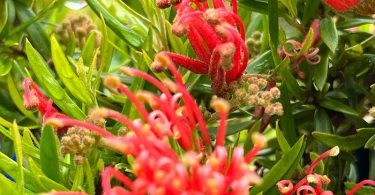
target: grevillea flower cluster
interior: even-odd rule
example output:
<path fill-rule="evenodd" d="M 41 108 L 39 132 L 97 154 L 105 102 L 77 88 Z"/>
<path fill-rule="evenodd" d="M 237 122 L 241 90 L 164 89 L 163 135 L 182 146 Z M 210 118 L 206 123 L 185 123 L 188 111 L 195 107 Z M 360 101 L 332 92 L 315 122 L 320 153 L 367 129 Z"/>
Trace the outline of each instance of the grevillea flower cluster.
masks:
<path fill-rule="evenodd" d="M 237 4 L 236 0 L 232 0 L 232 9 L 228 10 L 225 4 L 222 0 L 212 0 L 213 8 L 209 8 L 208 4 L 205 0 L 201 1 L 189 0 L 176 1 L 162 0 L 158 0 L 157 5 L 162 8 L 169 7 L 171 4 L 176 6 L 177 14 L 173 23 L 172 30 L 175 35 L 180 36 L 187 36 L 195 52 L 198 59 L 194 59 L 181 55 L 168 52 L 160 52 L 155 58 L 154 72 L 158 70 L 158 56 L 168 56 L 174 63 L 190 70 L 195 73 L 208 75 L 212 81 L 212 89 L 219 94 L 225 90 L 225 86 L 240 77 L 247 66 L 248 58 L 248 51 L 246 47 L 244 26 L 237 14 Z"/>
<path fill-rule="evenodd" d="M 105 168 L 102 173 L 102 182 L 103 194 L 248 194 L 251 185 L 259 183 L 261 179 L 255 172 L 250 169 L 249 164 L 256 155 L 266 144 L 266 140 L 259 132 L 252 135 L 254 146 L 246 155 L 241 147 L 235 147 L 230 156 L 224 145 L 227 123 L 227 115 L 229 111 L 229 105 L 227 101 L 219 98 L 212 100 L 211 105 L 220 115 L 215 147 L 211 147 L 211 138 L 208 133 L 206 125 L 193 98 L 188 92 L 176 68 L 170 59 L 164 57 L 163 61 L 177 81 L 167 80 L 160 81 L 141 71 L 129 68 L 120 68 L 126 76 L 140 77 L 156 86 L 160 90 L 161 95 L 144 91 L 132 92 L 121 82 L 118 77 L 110 76 L 104 80 L 104 84 L 110 89 L 116 92 L 120 92 L 127 96 L 137 108 L 140 113 L 141 119 L 131 120 L 117 111 L 105 108 L 97 108 L 90 112 L 90 119 L 100 120 L 111 118 L 120 122 L 129 129 L 123 136 L 116 136 L 101 127 L 88 122 L 72 119 L 65 116 L 56 115 L 47 119 L 46 123 L 56 128 L 62 128 L 70 126 L 87 129 L 101 137 L 104 144 L 124 154 L 133 156 L 135 160 L 132 165 L 132 173 L 136 179 L 130 179 L 124 174 L 112 167 Z M 171 146 L 170 142 L 177 142 L 184 151 L 180 154 Z M 124 186 L 111 186 L 111 178 L 119 180 Z M 151 112 L 146 109 L 145 104 L 149 105 Z M 199 134 L 203 137 L 202 141 Z"/>

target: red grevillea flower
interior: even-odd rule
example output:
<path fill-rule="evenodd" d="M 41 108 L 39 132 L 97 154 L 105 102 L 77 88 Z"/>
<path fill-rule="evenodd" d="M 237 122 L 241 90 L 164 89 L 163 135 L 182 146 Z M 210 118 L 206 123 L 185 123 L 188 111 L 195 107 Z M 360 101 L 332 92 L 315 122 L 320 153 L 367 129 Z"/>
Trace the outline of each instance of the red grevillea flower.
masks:
<path fill-rule="evenodd" d="M 375 186 L 375 181 L 373 180 L 364 180 L 359 183 L 346 194 L 349 195 L 354 195 L 356 191 L 358 191 L 362 186 L 368 184 L 366 185 L 370 185 Z"/>
<path fill-rule="evenodd" d="M 277 184 L 278 188 L 282 195 L 291 195 L 295 193 L 298 195 L 302 194 L 300 193 L 307 194 L 308 191 L 312 194 L 317 195 L 333 195 L 332 191 L 324 190 L 322 185 L 329 184 L 330 180 L 327 176 L 314 173 L 313 172 L 316 166 L 320 161 L 329 156 L 333 157 L 338 155 L 339 153 L 339 148 L 336 146 L 320 155 L 317 159 L 313 161 L 306 173 L 306 176 L 295 185 L 289 180 L 283 180 L 278 182 Z M 315 187 L 311 186 L 311 184 L 315 184 Z"/>
<path fill-rule="evenodd" d="M 335 9 L 341 12 L 344 12 L 354 7 L 358 4 L 359 4 L 361 0 L 326 0 L 324 1 Z"/>
<path fill-rule="evenodd" d="M 167 62 L 167 67 L 175 77 L 176 81 L 166 80 L 161 82 L 141 71 L 128 68 L 120 69 L 128 76 L 141 77 L 156 86 L 161 91 L 161 95 L 143 91 L 134 94 L 115 77 L 107 77 L 104 82 L 107 87 L 113 90 L 122 92 L 133 102 L 140 112 L 142 119 L 131 120 L 120 113 L 109 109 L 103 108 L 93 110 L 90 115 L 94 117 L 116 119 L 131 130 L 123 136 L 115 136 L 103 128 L 84 122 L 67 118 L 51 118 L 46 122 L 54 127 L 77 126 L 89 129 L 103 137 L 103 143 L 110 147 L 119 151 L 125 155 L 132 155 L 136 161 L 132 164 L 132 169 L 135 179 L 131 179 L 111 166 L 106 168 L 102 172 L 102 186 L 104 194 L 208 194 L 231 194 L 236 195 L 248 193 L 251 184 L 259 183 L 260 178 L 248 165 L 260 150 L 265 147 L 266 141 L 262 134 L 256 133 L 252 135 L 254 146 L 251 151 L 245 154 L 242 148 L 235 148 L 230 156 L 224 145 L 225 135 L 227 127 L 226 121 L 229 110 L 229 103 L 222 99 L 214 99 L 211 105 L 220 115 L 215 147 L 211 150 L 211 144 L 206 125 L 193 98 L 188 92 L 174 64 L 168 59 L 162 59 Z M 185 150 L 184 154 L 177 154 L 170 144 L 170 140 L 177 140 L 181 147 Z M 111 177 L 120 181 L 124 187 L 117 186 L 111 187 Z M 206 148 L 202 148 L 197 130 L 196 124 L 197 122 Z M 144 103 L 150 104 L 151 112 L 145 109 Z"/>
<path fill-rule="evenodd" d="M 66 118 L 67 116 L 58 112 L 53 106 L 53 101 L 50 99 L 46 98 L 40 90 L 37 85 L 28 78 L 25 78 L 23 82 L 24 92 L 23 99 L 25 108 L 29 110 L 37 108 L 40 113 L 42 114 L 43 118 L 43 122 L 44 122 L 50 118 Z"/>
<path fill-rule="evenodd" d="M 190 42 L 198 58 L 194 59 L 181 55 L 168 52 L 162 52 L 158 54 L 168 56 L 174 63 L 190 70 L 195 73 L 202 74 L 207 74 L 213 82 L 212 87 L 215 92 L 220 92 L 225 85 L 237 79 L 241 76 L 247 65 L 248 59 L 248 51 L 245 42 L 245 35 L 244 26 L 237 14 L 237 5 L 236 0 L 232 0 L 232 11 L 227 10 L 222 0 L 213 0 L 213 8 L 209 8 L 207 1 L 184 0 L 176 6 L 177 14 L 172 27 L 172 32 L 178 36 L 182 36 L 186 35 Z M 162 0 L 163 5 L 169 2 L 168 0 Z M 157 64 L 158 57 L 156 56 L 155 60 Z"/>

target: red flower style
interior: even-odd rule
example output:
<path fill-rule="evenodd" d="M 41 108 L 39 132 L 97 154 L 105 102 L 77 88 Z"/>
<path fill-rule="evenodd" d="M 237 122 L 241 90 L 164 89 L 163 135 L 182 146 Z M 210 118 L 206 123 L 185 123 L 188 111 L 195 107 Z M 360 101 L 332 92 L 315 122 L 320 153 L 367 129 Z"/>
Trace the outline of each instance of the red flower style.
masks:
<path fill-rule="evenodd" d="M 324 1 L 335 9 L 341 12 L 344 12 L 354 7 L 358 4 L 359 4 L 361 0 L 326 0 Z"/>
<path fill-rule="evenodd" d="M 119 151 L 125 155 L 132 155 L 135 159 L 131 169 L 136 179 L 132 180 L 125 175 L 112 167 L 104 168 L 102 175 L 103 194 L 218 194 L 248 194 L 250 185 L 260 181 L 260 177 L 249 168 L 248 164 L 265 145 L 266 140 L 262 135 L 257 133 L 253 134 L 253 140 L 254 146 L 251 151 L 245 154 L 242 148 L 235 148 L 231 156 L 224 146 L 225 134 L 227 127 L 226 123 L 229 105 L 225 100 L 219 98 L 212 101 L 211 106 L 220 114 L 220 118 L 216 140 L 216 145 L 211 152 L 211 144 L 206 125 L 193 98 L 188 92 L 174 64 L 168 59 L 162 60 L 170 63 L 166 64 L 176 79 L 176 83 L 170 80 L 161 82 L 141 71 L 128 68 L 122 68 L 122 72 L 129 76 L 141 77 L 159 88 L 162 94 L 158 95 L 142 91 L 134 94 L 115 77 L 107 77 L 104 82 L 107 87 L 113 90 L 122 92 L 131 100 L 138 109 L 143 119 L 130 120 L 119 112 L 103 108 L 93 110 L 89 115 L 101 118 L 112 118 L 124 124 L 130 131 L 123 136 L 115 136 L 104 129 L 92 124 L 69 118 L 51 118 L 46 122 L 55 127 L 76 126 L 86 128 L 102 136 L 105 144 Z M 170 145 L 170 139 L 175 139 L 186 152 L 180 156 Z M 196 128 L 196 122 L 201 131 L 206 149 L 202 149 Z M 116 186 L 112 187 L 110 181 L 112 176 L 121 182 L 125 187 Z M 143 104 L 147 102 L 153 111 L 148 112 Z"/>
<path fill-rule="evenodd" d="M 24 102 L 24 105 L 26 109 L 31 110 L 37 108 L 40 113 L 42 114 L 43 118 L 43 122 L 47 121 L 50 118 L 67 118 L 67 116 L 58 112 L 53 106 L 53 101 L 50 99 L 46 98 L 40 90 L 37 85 L 28 78 L 25 78 L 23 82 L 24 92 L 23 98 Z"/>
<path fill-rule="evenodd" d="M 244 26 L 237 14 L 237 5 L 236 0 L 232 0 L 232 11 L 227 10 L 222 0 L 213 0 L 213 8 L 209 8 L 207 1 L 184 0 L 176 6 L 177 14 L 174 20 L 172 28 L 173 33 L 178 36 L 182 36 L 186 35 L 190 42 L 198 58 L 194 59 L 181 55 L 168 52 L 161 52 L 157 55 L 167 55 L 176 64 L 188 69 L 195 73 L 208 75 L 212 81 L 212 89 L 217 92 L 222 91 L 224 86 L 237 79 L 241 76 L 247 65 L 248 59 L 248 51 L 245 44 L 245 35 Z M 193 8 L 190 4 L 196 5 L 197 10 Z M 169 0 L 161 0 L 168 4 Z"/>

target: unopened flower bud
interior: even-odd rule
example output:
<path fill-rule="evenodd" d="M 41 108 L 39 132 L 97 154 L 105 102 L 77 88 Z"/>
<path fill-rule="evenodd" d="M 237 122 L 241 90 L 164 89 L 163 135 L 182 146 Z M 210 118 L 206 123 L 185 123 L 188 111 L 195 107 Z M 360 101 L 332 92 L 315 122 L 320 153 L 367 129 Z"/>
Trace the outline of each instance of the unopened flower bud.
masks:
<path fill-rule="evenodd" d="M 232 63 L 235 51 L 235 45 L 231 42 L 229 42 L 218 46 L 218 51 L 220 55 L 220 59 L 219 66 L 223 67 L 225 71 L 226 71 L 230 70 L 233 66 L 233 64 Z"/>
<path fill-rule="evenodd" d="M 257 40 L 259 40 L 261 37 L 261 32 L 257 31 L 255 31 L 252 35 L 253 38 Z"/>
<path fill-rule="evenodd" d="M 265 148 L 267 144 L 267 140 L 261 133 L 257 132 L 256 132 L 252 134 L 252 141 L 254 144 L 254 146 L 259 147 L 261 149 Z"/>
<path fill-rule="evenodd" d="M 171 4 L 170 0 L 156 0 L 156 6 L 161 9 L 163 9 L 167 8 L 171 6 Z"/>
<path fill-rule="evenodd" d="M 182 2 L 182 0 L 170 0 L 170 3 L 175 6 Z"/>
<path fill-rule="evenodd" d="M 204 18 L 207 22 L 207 23 L 215 25 L 220 23 L 221 19 L 220 13 L 215 9 L 207 9 L 204 14 L 203 16 Z"/>
<path fill-rule="evenodd" d="M 255 84 L 250 84 L 249 87 L 249 93 L 252 94 L 257 94 L 259 91 L 259 86 Z"/>
<path fill-rule="evenodd" d="M 264 89 L 267 85 L 268 84 L 266 80 L 262 78 L 259 78 L 257 81 L 257 83 L 260 89 Z"/>
<path fill-rule="evenodd" d="M 112 90 L 117 90 L 121 83 L 120 79 L 118 77 L 114 76 L 107 76 L 104 80 L 104 82 L 103 82 L 106 87 Z"/>
<path fill-rule="evenodd" d="M 279 98 L 281 94 L 279 89 L 276 87 L 274 87 L 270 89 L 270 93 L 271 93 L 274 99 L 278 99 Z"/>
<path fill-rule="evenodd" d="M 272 96 L 271 92 L 267 91 L 265 91 L 261 93 L 261 97 L 267 101 L 273 99 L 273 94 Z"/>
<path fill-rule="evenodd" d="M 122 66 L 124 67 L 120 67 L 120 71 L 123 72 L 121 73 L 127 76 L 132 77 L 134 76 L 132 69 L 128 67 Z"/>
<path fill-rule="evenodd" d="M 281 103 L 275 103 L 274 106 L 275 110 L 275 114 L 279 116 L 282 116 L 284 112 L 283 107 Z"/>
<path fill-rule="evenodd" d="M 265 111 L 264 112 L 269 115 L 271 116 L 275 114 L 276 113 L 275 108 L 276 107 L 272 104 L 269 105 L 265 107 Z"/>
<path fill-rule="evenodd" d="M 183 24 L 179 24 L 179 22 L 176 22 L 176 23 L 172 25 L 172 33 L 179 37 L 185 36 L 188 32 L 188 27 Z"/>
<path fill-rule="evenodd" d="M 248 102 L 249 104 L 254 106 L 258 104 L 258 99 L 259 99 L 257 95 L 252 95 L 248 98 Z"/>
<path fill-rule="evenodd" d="M 169 67 L 172 63 L 169 57 L 166 55 L 162 53 L 160 53 L 156 55 L 154 61 L 151 65 L 151 70 L 154 72 L 159 73 L 163 71 Z"/>
<path fill-rule="evenodd" d="M 230 107 L 229 103 L 225 100 L 221 98 L 218 98 L 211 101 L 211 107 L 218 112 L 224 113 L 228 113 L 230 109 Z"/>

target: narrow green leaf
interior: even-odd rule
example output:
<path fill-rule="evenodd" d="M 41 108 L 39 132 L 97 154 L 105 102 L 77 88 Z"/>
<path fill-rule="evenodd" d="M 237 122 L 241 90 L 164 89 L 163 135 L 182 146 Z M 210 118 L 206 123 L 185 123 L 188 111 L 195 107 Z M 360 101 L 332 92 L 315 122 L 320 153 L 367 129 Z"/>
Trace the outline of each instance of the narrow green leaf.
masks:
<path fill-rule="evenodd" d="M 11 70 L 13 66 L 14 63 L 12 59 L 8 57 L 5 59 L 0 59 L 0 76 L 4 76 L 8 74 Z"/>
<path fill-rule="evenodd" d="M 291 145 L 295 143 L 296 142 L 298 138 L 294 120 L 293 111 L 290 102 L 291 98 L 288 92 L 287 86 L 284 82 L 280 87 L 281 93 L 280 102 L 282 103 L 284 111 L 284 113 L 280 120 L 281 130 L 281 131 L 285 133 L 285 135 L 289 135 L 285 138 L 287 139 L 289 144 Z"/>
<path fill-rule="evenodd" d="M 10 180 L 7 178 L 2 174 L 0 174 L 0 181 L 1 185 L 0 194 L 20 194 L 20 193 L 17 188 L 15 183 Z"/>
<path fill-rule="evenodd" d="M 303 44 L 298 56 L 302 56 L 302 55 L 306 54 L 306 53 L 311 46 L 313 41 L 313 38 L 315 33 L 313 29 L 314 28 L 310 28 L 308 34 L 306 35 L 304 40 L 302 44 Z"/>
<path fill-rule="evenodd" d="M 315 65 L 314 68 L 314 72 L 313 79 L 315 87 L 320 91 L 322 91 L 323 90 L 327 80 L 328 74 L 329 64 L 329 60 L 328 49 L 324 49 L 326 48 L 324 46 L 321 50 L 319 56 L 320 54 L 321 59 L 320 63 Z"/>
<path fill-rule="evenodd" d="M 256 194 L 260 192 L 262 192 L 265 194 L 271 190 L 271 188 L 276 187 L 276 183 L 281 180 L 289 178 L 290 176 L 295 170 L 301 158 L 304 151 L 304 137 L 302 136 L 294 146 L 281 158 L 263 178 L 262 183 L 251 188 L 250 193 L 252 194 Z"/>
<path fill-rule="evenodd" d="M 71 67 L 63 51 L 58 42 L 54 36 L 52 36 L 51 39 L 52 59 L 54 63 L 56 71 L 62 81 L 66 87 L 71 93 L 72 95 L 83 102 L 88 105 L 93 105 L 93 102 L 90 93 L 87 89 L 82 81 L 78 78 L 76 74 Z"/>
<path fill-rule="evenodd" d="M 45 30 L 38 20 L 32 23 L 26 29 L 29 36 L 30 41 L 42 55 L 44 59 L 49 59 L 51 55 L 49 40 Z M 15 3 L 16 7 L 17 7 L 16 11 L 21 23 L 23 23 L 27 22 L 35 17 L 35 15 L 33 11 L 27 7 L 19 3 Z"/>
<path fill-rule="evenodd" d="M 77 165 L 76 167 L 74 181 L 73 180 L 73 185 L 71 189 L 71 191 L 77 191 L 81 186 L 82 188 L 84 177 L 83 166 L 81 165 Z"/>
<path fill-rule="evenodd" d="M 14 148 L 17 160 L 18 169 L 17 170 L 17 177 L 15 178 L 17 186 L 17 190 L 20 194 L 24 194 L 24 179 L 23 162 L 23 158 L 22 143 L 21 138 L 18 127 L 15 120 L 14 122 L 13 120 L 13 127 L 11 128 L 11 132 L 14 139 L 13 140 L 14 144 Z"/>
<path fill-rule="evenodd" d="M 313 132 L 312 134 L 315 139 L 320 142 L 330 147 L 339 146 L 340 149 L 346 151 L 352 151 L 360 148 L 364 146 L 367 140 L 365 139 L 361 136 L 357 134 L 343 137 L 344 136 L 335 135 L 327 133 L 317 132 Z"/>
<path fill-rule="evenodd" d="M 107 25 L 122 39 L 130 45 L 137 49 L 142 45 L 142 37 L 130 28 L 124 25 L 114 17 L 113 17 L 109 11 L 104 8 L 98 0 L 87 0 L 88 5 L 93 9 L 98 16 L 102 15 Z"/>
<path fill-rule="evenodd" d="M 86 157 L 83 167 L 84 171 L 86 180 L 85 179 L 87 186 L 88 192 L 90 195 L 94 195 L 95 193 L 95 179 L 92 173 L 92 168 L 91 170 L 90 164 L 87 158 Z"/>
<path fill-rule="evenodd" d="M 320 23 L 320 29 L 321 37 L 323 41 L 330 50 L 334 53 L 338 44 L 338 38 L 337 29 L 332 17 L 328 16 L 327 17 L 321 20 Z"/>
<path fill-rule="evenodd" d="M 55 135 L 54 130 L 48 125 L 46 125 L 42 132 L 42 134 L 40 144 L 40 161 L 41 167 L 45 175 L 51 179 L 57 182 L 60 182 L 61 178 L 60 179 L 60 174 L 59 161 Z"/>
<path fill-rule="evenodd" d="M 265 73 L 266 72 L 272 68 L 272 52 L 269 50 L 263 53 L 254 60 L 250 62 L 247 66 L 246 71 L 250 73 L 257 74 Z"/>
<path fill-rule="evenodd" d="M 366 148 L 375 150 L 375 134 L 366 142 L 365 147 Z"/>
<path fill-rule="evenodd" d="M 7 2 L 6 0 L 2 0 L 0 3 L 0 33 L 1 33 L 6 24 L 8 19 L 8 15 Z"/>
<path fill-rule="evenodd" d="M 314 123 L 315 131 L 323 132 L 327 133 L 331 133 L 332 131 L 332 125 L 329 116 L 325 110 L 320 108 L 316 110 L 314 116 Z"/>
<path fill-rule="evenodd" d="M 66 187 L 61 184 L 54 181 L 50 179 L 49 178 L 42 175 L 39 175 L 37 178 L 39 181 L 43 186 L 46 190 L 47 191 L 53 191 L 51 190 L 60 191 L 69 191 Z"/>
<path fill-rule="evenodd" d="M 226 135 L 231 135 L 236 133 L 240 131 L 245 129 L 249 124 L 252 119 L 252 117 L 247 117 L 245 118 L 239 118 L 228 120 L 228 126 L 227 130 Z M 212 127 L 208 128 L 209 133 L 214 137 L 216 137 L 217 131 L 217 126 Z"/>
<path fill-rule="evenodd" d="M 96 40 L 98 35 L 97 32 L 93 31 L 89 34 L 89 35 L 85 42 L 85 44 L 82 50 L 81 56 L 82 56 L 83 61 L 85 65 L 89 65 L 92 63 L 93 59 L 94 51 L 96 50 L 97 46 Z"/>
<path fill-rule="evenodd" d="M 301 100 L 303 99 L 303 92 L 296 79 L 292 74 L 290 68 L 287 66 L 285 66 L 285 67 L 281 69 L 280 74 L 282 78 L 282 79 L 286 84 L 288 91 L 296 97 Z M 285 59 L 283 63 L 287 63 L 285 64 L 288 65 L 290 64 L 285 61 L 289 61 Z"/>
<path fill-rule="evenodd" d="M 51 97 L 54 102 L 58 105 L 58 107 L 73 118 L 82 119 L 85 117 L 83 113 L 79 108 L 71 99 L 61 87 L 58 82 L 48 69 L 46 64 L 35 49 L 33 47 L 30 42 L 26 41 L 26 53 L 31 67 L 34 73 L 38 73 L 34 75 L 38 78 L 40 84 L 41 84 Z"/>
<path fill-rule="evenodd" d="M 315 17 L 317 13 L 318 9 L 319 11 L 319 6 L 321 2 L 320 0 L 307 0 L 304 8 L 302 20 L 302 25 L 306 25 L 309 21 L 311 19 Z"/>
<path fill-rule="evenodd" d="M 321 106 L 328 109 L 339 112 L 350 115 L 357 116 L 358 114 L 354 109 L 347 105 L 337 100 L 329 98 L 324 98 L 323 100 L 319 102 L 320 106 Z"/>
<path fill-rule="evenodd" d="M 276 125 L 276 134 L 277 140 L 281 149 L 283 153 L 284 154 L 285 154 L 290 151 L 291 148 L 289 144 L 288 143 L 288 142 L 279 128 L 279 126 L 277 122 Z"/>
<path fill-rule="evenodd" d="M 268 0 L 268 20 L 269 24 L 268 25 L 270 37 L 270 45 L 274 62 L 275 65 L 278 65 L 281 61 L 278 54 L 277 50 L 279 42 L 279 28 L 278 4 L 278 0 Z"/>
<path fill-rule="evenodd" d="M 18 167 L 17 163 L 4 154 L 0 152 L 0 169 L 13 178 L 16 178 L 18 173 Z M 29 171 L 24 168 L 22 168 L 22 169 L 24 173 L 24 177 L 25 187 L 30 190 L 37 193 L 38 192 L 45 192 L 44 187 L 35 179 L 35 175 L 34 175 Z"/>

